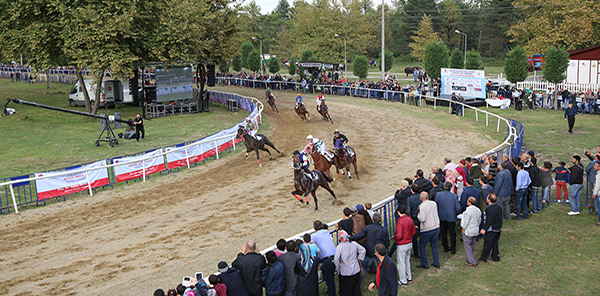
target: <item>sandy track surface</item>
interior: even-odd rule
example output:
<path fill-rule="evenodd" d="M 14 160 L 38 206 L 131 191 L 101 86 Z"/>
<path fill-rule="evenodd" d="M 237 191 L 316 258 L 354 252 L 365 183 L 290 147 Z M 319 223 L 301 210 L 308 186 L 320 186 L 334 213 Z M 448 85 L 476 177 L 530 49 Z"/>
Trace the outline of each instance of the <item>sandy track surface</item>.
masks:
<path fill-rule="evenodd" d="M 174 288 L 183 276 L 202 271 L 205 275 L 215 272 L 219 260 L 233 261 L 246 239 L 255 239 L 260 249 L 272 245 L 281 237 L 287 237 L 310 228 L 315 218 L 327 222 L 341 217 L 343 207 L 366 202 L 375 203 L 392 194 L 404 176 L 412 176 L 417 168 L 423 168 L 427 173 L 432 165 L 439 165 L 445 156 L 456 158 L 482 151 L 492 146 L 488 137 L 472 132 L 461 132 L 448 136 L 436 126 L 409 116 L 414 107 L 390 108 L 390 103 L 343 97 L 327 98 L 334 124 L 321 120 L 316 112 L 313 96 L 304 96 L 312 119 L 310 123 L 301 122 L 293 111 L 294 93 L 275 92 L 281 114 L 276 114 L 267 107 L 264 113 L 270 120 L 273 128 L 268 137 L 282 153 L 271 156 L 261 152 L 263 167 L 259 169 L 254 153 L 246 160 L 242 153 L 189 170 L 95 195 L 27 211 L 20 214 L 0 217 L 0 269 L 0 295 L 149 295 L 157 288 Z M 333 132 L 336 128 L 346 135 L 357 153 L 360 180 L 348 180 L 346 176 L 333 182 L 332 188 L 341 202 L 335 204 L 329 193 L 322 189 L 317 190 L 320 210 L 315 213 L 312 201 L 309 208 L 302 206 L 290 193 L 293 189 L 293 171 L 290 158 L 292 151 L 304 147 L 308 133 L 320 139 L 331 149 Z M 263 101 L 264 92 L 231 87 L 218 89 L 258 97 Z M 459 119 L 448 116 L 450 122 Z M 468 137 L 470 145 L 463 145 Z"/>

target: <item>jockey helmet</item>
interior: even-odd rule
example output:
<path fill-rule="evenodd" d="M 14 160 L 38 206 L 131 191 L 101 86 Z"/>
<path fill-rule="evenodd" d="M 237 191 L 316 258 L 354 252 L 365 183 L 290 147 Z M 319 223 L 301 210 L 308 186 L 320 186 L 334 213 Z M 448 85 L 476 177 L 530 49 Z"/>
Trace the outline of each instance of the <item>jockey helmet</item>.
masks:
<path fill-rule="evenodd" d="M 322 96 L 322 93 L 320 91 L 319 96 Z"/>
<path fill-rule="evenodd" d="M 266 89 L 267 92 L 271 92 L 271 89 L 269 88 Z"/>
<path fill-rule="evenodd" d="M 297 97 L 301 97 L 301 95 L 299 94 L 297 94 Z"/>
<path fill-rule="evenodd" d="M 334 132 L 334 135 L 339 135 L 339 130 L 336 129 Z"/>
<path fill-rule="evenodd" d="M 298 155 L 301 153 L 297 150 L 296 149 L 293 153 L 293 155 Z"/>
<path fill-rule="evenodd" d="M 308 140 L 312 141 L 313 140 L 313 136 L 312 135 L 308 135 L 307 137 L 307 141 Z"/>
<path fill-rule="evenodd" d="M 246 121 L 249 122 L 252 120 L 250 118 L 246 118 Z"/>

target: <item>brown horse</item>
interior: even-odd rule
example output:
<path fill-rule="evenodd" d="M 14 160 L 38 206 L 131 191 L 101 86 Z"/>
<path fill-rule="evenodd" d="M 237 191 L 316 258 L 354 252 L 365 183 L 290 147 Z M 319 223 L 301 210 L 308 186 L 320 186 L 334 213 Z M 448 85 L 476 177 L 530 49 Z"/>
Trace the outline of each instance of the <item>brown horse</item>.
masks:
<path fill-rule="evenodd" d="M 276 105 L 275 101 L 276 99 L 272 93 L 268 94 L 266 99 L 267 99 L 268 104 L 271 106 L 272 110 L 272 111 L 276 111 L 278 114 L 279 112 Z"/>
<path fill-rule="evenodd" d="M 313 145 L 309 153 L 312 157 L 314 166 L 315 169 L 325 174 L 329 177 L 331 177 L 330 171 L 330 167 L 334 164 L 334 160 L 330 161 L 320 153 L 316 151 L 316 149 Z M 338 174 L 338 178 L 340 176 L 339 171 L 336 166 L 336 170 Z M 329 151 L 326 152 L 333 154 L 333 152 Z"/>
<path fill-rule="evenodd" d="M 306 109 L 303 103 L 295 107 L 295 111 L 301 119 L 303 121 L 307 120 L 305 121 L 309 122 L 310 120 L 310 115 L 308 111 Z"/>
<path fill-rule="evenodd" d="M 261 134 L 257 134 L 256 137 L 252 137 L 246 130 L 243 126 L 239 126 L 236 137 L 236 139 L 244 138 L 244 143 L 247 149 L 245 155 L 247 160 L 248 156 L 248 153 L 255 149 L 258 161 L 260 167 L 262 167 L 261 161 L 259 155 L 259 150 L 266 151 L 271 157 L 271 153 L 265 146 L 265 145 L 269 146 L 279 153 L 281 153 L 269 140 L 267 137 Z"/>
<path fill-rule="evenodd" d="M 324 175 L 318 170 L 312 170 L 312 179 L 306 174 L 302 168 L 300 160 L 298 155 L 291 157 L 293 158 L 294 176 L 294 185 L 296 190 L 292 192 L 292 193 L 297 200 L 304 204 L 304 201 L 297 195 L 304 195 L 307 207 L 309 205 L 308 196 L 309 192 L 313 197 L 315 204 L 315 211 L 318 210 L 318 200 L 316 195 L 316 191 L 318 188 L 320 186 L 326 189 L 332 195 L 334 199 L 337 199 L 333 190 L 329 187 L 329 183 L 333 181 L 332 179 Z"/>
<path fill-rule="evenodd" d="M 333 122 L 328 112 L 328 107 L 326 106 L 324 102 L 323 103 L 322 101 L 321 106 L 317 105 L 317 109 L 318 113 L 322 116 L 324 120 L 329 121 L 333 124 Z"/>
<path fill-rule="evenodd" d="M 349 179 L 353 179 L 350 172 L 350 164 L 352 164 L 357 178 L 359 180 L 359 176 L 357 170 L 357 159 L 356 154 L 351 146 L 347 146 L 347 148 L 340 149 L 337 155 L 333 159 L 336 169 L 341 169 L 342 175 L 344 172 L 344 167 L 347 171 Z M 339 177 L 339 170 L 338 175 Z M 352 156 L 349 155 L 352 154 Z"/>

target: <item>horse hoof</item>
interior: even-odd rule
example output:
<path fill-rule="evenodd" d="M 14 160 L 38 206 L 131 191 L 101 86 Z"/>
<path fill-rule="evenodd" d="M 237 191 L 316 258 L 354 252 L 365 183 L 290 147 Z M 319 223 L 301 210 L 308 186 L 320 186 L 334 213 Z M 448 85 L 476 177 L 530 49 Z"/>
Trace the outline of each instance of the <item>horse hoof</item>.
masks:
<path fill-rule="evenodd" d="M 262 167 L 262 164 L 259 164 L 259 167 Z"/>

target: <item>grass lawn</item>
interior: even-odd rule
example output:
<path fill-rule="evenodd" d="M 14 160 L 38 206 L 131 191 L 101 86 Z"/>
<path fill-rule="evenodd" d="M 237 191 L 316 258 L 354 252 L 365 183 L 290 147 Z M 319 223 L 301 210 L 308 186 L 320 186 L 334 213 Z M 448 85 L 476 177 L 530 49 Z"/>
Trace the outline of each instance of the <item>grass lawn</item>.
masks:
<path fill-rule="evenodd" d="M 140 141 L 120 139 L 119 144 L 112 148 L 104 141 L 97 148 L 94 144 L 100 133 L 100 120 L 67 113 L 11 103 L 8 107 L 16 109 L 16 114 L 0 118 L 0 129 L 2 137 L 0 153 L 0 179 L 60 168 L 72 165 L 149 150 L 160 147 L 197 139 L 232 126 L 245 118 L 247 111 L 233 112 L 214 104 L 210 106 L 212 112 L 178 116 L 169 116 L 145 121 L 146 140 Z M 52 84 L 49 90 L 44 82 L 31 85 L 12 83 L 6 79 L 0 79 L 0 93 L 3 99 L 13 98 L 85 112 L 85 107 L 69 107 L 67 98 L 70 85 Z M 118 105 L 116 110 L 112 108 L 107 111 L 113 115 L 115 111 L 121 112 L 123 119 L 134 118 L 142 109 L 138 107 Z M 123 125 L 123 129 L 115 130 L 116 134 L 126 131 Z M 97 113 L 104 113 L 104 108 Z"/>

